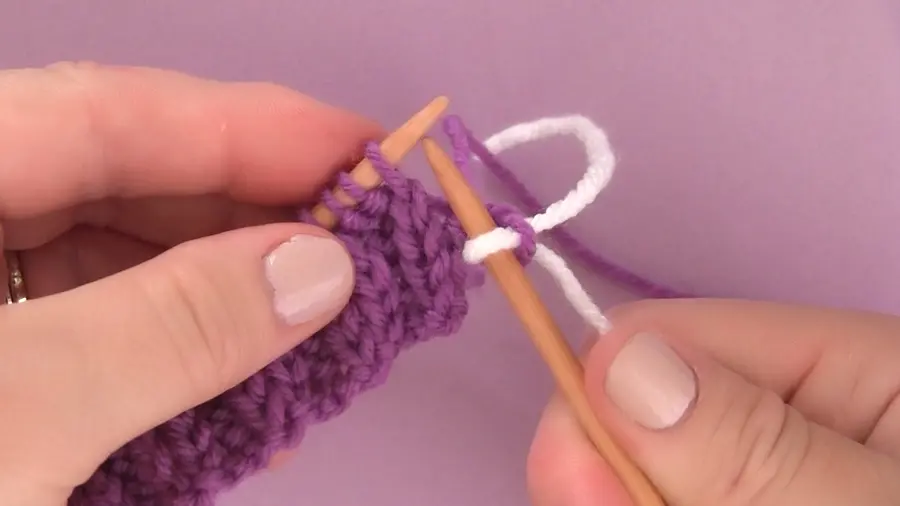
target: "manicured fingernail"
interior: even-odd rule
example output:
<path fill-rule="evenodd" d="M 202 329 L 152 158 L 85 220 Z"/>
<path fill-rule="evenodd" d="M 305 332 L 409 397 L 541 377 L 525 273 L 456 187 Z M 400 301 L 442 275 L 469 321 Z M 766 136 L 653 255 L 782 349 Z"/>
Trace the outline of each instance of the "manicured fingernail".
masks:
<path fill-rule="evenodd" d="M 607 396 L 625 415 L 646 428 L 656 430 L 668 428 L 679 422 L 691 406 L 697 394 L 696 378 L 693 371 L 664 341 L 649 333 L 641 333 L 632 337 L 614 359 L 607 373 L 605 387 Z"/>
<path fill-rule="evenodd" d="M 343 246 L 332 238 L 310 235 L 299 235 L 280 245 L 265 258 L 265 274 L 274 291 L 274 303 L 276 312 L 287 325 L 297 325 L 314 319 L 324 314 L 332 313 L 345 303 L 352 288 L 353 278 L 353 266 L 351 258 Z"/>

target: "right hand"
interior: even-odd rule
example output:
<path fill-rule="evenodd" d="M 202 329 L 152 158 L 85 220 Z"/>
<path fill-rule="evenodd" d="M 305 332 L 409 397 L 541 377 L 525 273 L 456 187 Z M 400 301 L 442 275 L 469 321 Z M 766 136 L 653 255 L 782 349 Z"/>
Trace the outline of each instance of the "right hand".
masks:
<path fill-rule="evenodd" d="M 613 312 L 614 331 L 598 340 L 585 358 L 587 392 L 601 422 L 660 490 L 670 506 L 897 506 L 900 496 L 900 317 L 739 301 L 679 300 L 640 302 Z M 554 399 L 545 412 L 532 447 L 528 468 L 530 493 L 536 506 L 633 506 L 611 470 L 586 439 L 564 403 Z"/>

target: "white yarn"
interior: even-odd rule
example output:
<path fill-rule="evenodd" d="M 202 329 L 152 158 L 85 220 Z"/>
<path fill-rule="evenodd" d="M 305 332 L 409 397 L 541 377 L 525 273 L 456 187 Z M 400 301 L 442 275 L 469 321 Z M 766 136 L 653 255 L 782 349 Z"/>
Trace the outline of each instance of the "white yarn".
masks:
<path fill-rule="evenodd" d="M 615 158 L 605 133 L 589 119 L 579 115 L 552 118 L 544 118 L 531 122 L 514 125 L 488 138 L 484 144 L 494 155 L 521 144 L 560 135 L 573 135 L 584 144 L 588 165 L 585 174 L 572 190 L 562 199 L 547 207 L 546 211 L 526 219 L 537 234 L 554 228 L 579 214 L 583 209 L 593 202 L 610 181 L 615 165 Z M 585 320 L 603 334 L 610 329 L 610 322 L 592 300 L 562 257 L 538 242 L 534 260 L 551 274 L 570 303 Z M 512 229 L 498 228 L 469 240 L 465 245 L 463 252 L 464 259 L 471 264 L 479 263 L 495 252 L 517 248 L 521 242 L 521 235 Z"/>

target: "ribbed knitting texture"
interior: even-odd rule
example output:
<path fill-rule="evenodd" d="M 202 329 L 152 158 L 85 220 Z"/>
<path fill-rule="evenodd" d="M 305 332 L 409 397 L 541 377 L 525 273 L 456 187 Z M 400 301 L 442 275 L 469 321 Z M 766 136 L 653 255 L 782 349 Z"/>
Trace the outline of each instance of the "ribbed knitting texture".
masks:
<path fill-rule="evenodd" d="M 394 360 L 403 349 L 427 339 L 456 333 L 468 311 L 466 290 L 484 281 L 480 268 L 465 264 L 460 253 L 467 237 L 445 201 L 428 193 L 421 183 L 392 168 L 381 156 L 376 144 L 367 147 L 367 156 L 384 179 L 384 184 L 370 191 L 359 187 L 346 175 L 341 176 L 338 185 L 358 203 L 351 208 L 344 208 L 329 191 L 321 199 L 340 219 L 334 233 L 345 243 L 356 264 L 356 285 L 349 303 L 341 315 L 320 332 L 238 386 L 144 434 L 114 453 L 70 499 L 68 506 L 211 506 L 217 494 L 266 466 L 274 453 L 298 445 L 307 426 L 331 419 L 345 410 L 354 396 L 384 382 Z M 521 213 L 508 206 L 490 205 L 491 213 L 499 225 L 511 228 L 523 234 L 523 244 L 516 252 L 523 264 L 535 253 L 534 233 Z M 454 143 L 454 158 L 461 164 L 469 159 L 466 145 Z"/>

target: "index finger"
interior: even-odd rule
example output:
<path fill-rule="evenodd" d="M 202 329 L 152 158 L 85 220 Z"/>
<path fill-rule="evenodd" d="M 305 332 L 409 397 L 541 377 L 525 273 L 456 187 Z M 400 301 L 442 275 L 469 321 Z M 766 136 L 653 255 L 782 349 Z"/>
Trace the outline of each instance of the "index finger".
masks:
<path fill-rule="evenodd" d="M 168 71 L 130 67 L 109 67 L 87 64 L 58 64 L 44 69 L 0 71 L 0 218 L 28 217 L 108 197 L 123 198 L 168 195 L 226 194 L 247 203 L 279 205 L 308 200 L 341 168 L 360 155 L 365 141 L 382 137 L 382 131 L 374 122 L 276 85 L 261 83 L 219 83 Z"/>
<path fill-rule="evenodd" d="M 889 442 L 881 436 L 895 433 L 900 424 L 900 411 L 891 411 L 900 390 L 900 369 L 896 365 L 900 357 L 900 318 L 863 312 L 734 300 L 661 300 L 639 302 L 614 311 L 612 319 L 615 327 L 610 337 L 617 339 L 642 331 L 657 331 L 705 351 L 724 365 L 756 384 L 779 394 L 810 419 L 861 442 L 870 442 L 882 450 L 900 450 L 900 440 L 893 436 Z"/>

